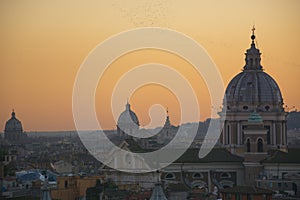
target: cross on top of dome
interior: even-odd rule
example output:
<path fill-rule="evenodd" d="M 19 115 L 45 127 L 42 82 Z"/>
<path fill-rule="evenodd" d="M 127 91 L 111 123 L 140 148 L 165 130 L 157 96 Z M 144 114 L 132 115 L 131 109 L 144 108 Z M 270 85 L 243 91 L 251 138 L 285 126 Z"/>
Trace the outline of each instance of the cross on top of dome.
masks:
<path fill-rule="evenodd" d="M 251 37 L 252 41 L 250 49 L 247 50 L 245 56 L 246 54 L 246 56 L 245 60 L 246 64 L 244 67 L 244 70 L 263 70 L 263 69 L 260 63 L 261 59 L 261 54 L 259 50 L 259 49 L 256 48 L 255 43 L 255 29 L 254 25 L 252 29 L 252 33 Z"/>
<path fill-rule="evenodd" d="M 252 39 L 252 43 L 254 43 L 255 36 L 254 31 L 255 33 L 255 27 L 253 26 L 254 27 L 250 30 L 252 30 L 252 34 L 251 39 Z"/>

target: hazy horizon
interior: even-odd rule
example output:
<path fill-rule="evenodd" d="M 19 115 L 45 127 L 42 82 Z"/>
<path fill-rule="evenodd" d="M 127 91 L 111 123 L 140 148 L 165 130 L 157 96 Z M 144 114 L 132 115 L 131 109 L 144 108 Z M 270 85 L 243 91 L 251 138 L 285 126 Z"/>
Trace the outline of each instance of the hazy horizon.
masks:
<path fill-rule="evenodd" d="M 198 1 L 194 0 L 189 3 L 177 0 L 171 1 L 156 0 L 150 1 L 143 0 L 123 1 L 119 0 L 82 2 L 78 1 L 37 1 L 27 0 L 23 1 L 9 0 L 0 1 L 0 40 L 1 44 L 0 49 L 0 92 L 2 96 L 0 107 L 0 130 L 4 130 L 5 123 L 10 117 L 13 108 L 16 113 L 16 117 L 21 120 L 24 130 L 54 131 L 59 130 L 75 130 L 72 112 L 72 97 L 73 87 L 77 73 L 86 56 L 100 43 L 112 36 L 121 32 L 140 27 L 159 27 L 171 29 L 186 34 L 204 47 L 218 67 L 226 87 L 230 80 L 240 72 L 244 65 L 245 53 L 251 43 L 251 28 L 255 24 L 256 44 L 262 54 L 262 65 L 267 73 L 273 77 L 280 87 L 286 106 L 300 108 L 299 76 L 300 68 L 299 56 L 300 32 L 300 1 L 295 0 L 287 1 L 280 0 L 270 1 Z M 187 61 L 176 55 L 167 52 L 147 49 L 148 50 L 133 51 L 114 60 L 106 74 L 98 85 L 95 97 L 97 117 L 104 129 L 112 129 L 116 123 L 111 110 L 111 92 L 119 79 L 125 73 L 137 66 L 148 63 L 160 63 L 170 66 L 180 72 L 182 76 L 188 79 L 196 94 L 199 104 L 201 121 L 210 117 L 211 111 L 211 104 L 208 90 L 202 77 L 194 71 L 192 67 Z M 152 126 L 163 125 L 166 114 L 164 109 L 168 108 L 172 123 L 177 126 L 181 119 L 180 105 L 176 95 L 166 88 L 155 85 L 147 85 L 137 89 L 129 98 L 133 111 L 138 115 L 141 125 L 145 126 L 151 122 L 151 118 L 156 119 Z M 115 108 L 117 113 L 121 113 L 125 108 L 126 99 L 117 99 L 116 103 L 121 106 Z M 151 106 L 161 104 L 160 109 L 151 110 Z"/>

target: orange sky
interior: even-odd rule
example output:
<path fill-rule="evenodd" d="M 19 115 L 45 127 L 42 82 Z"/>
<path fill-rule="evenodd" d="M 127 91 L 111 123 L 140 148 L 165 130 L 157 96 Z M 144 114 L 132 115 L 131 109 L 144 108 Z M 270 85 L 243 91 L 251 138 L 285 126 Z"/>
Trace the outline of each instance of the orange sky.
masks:
<path fill-rule="evenodd" d="M 74 130 L 74 124 L 72 114 L 72 94 L 73 86 L 77 72 L 84 59 L 95 46 L 112 35 L 134 28 L 147 26 L 164 27 L 176 30 L 190 36 L 204 47 L 218 66 L 224 80 L 225 85 L 238 73 L 244 65 L 244 52 L 250 45 L 251 26 L 255 23 L 257 43 L 262 53 L 262 63 L 266 71 L 276 80 L 280 87 L 286 104 L 290 107 L 300 108 L 299 76 L 300 68 L 299 56 L 300 36 L 300 1 L 296 0 L 253 1 L 204 1 L 194 0 L 188 1 L 174 0 L 170 1 L 156 0 L 127 0 L 87 1 L 69 0 L 40 1 L 26 0 L 22 1 L 12 0 L 1 0 L 0 5 L 0 91 L 1 95 L 0 112 L 0 132 L 4 129 L 5 122 L 9 119 L 13 107 L 17 116 L 22 122 L 25 131 L 53 130 Z M 127 54 L 114 62 L 111 67 L 111 71 L 107 73 L 109 84 L 99 83 L 95 102 L 105 102 L 96 106 L 98 117 L 104 128 L 112 129 L 115 123 L 109 111 L 109 97 L 114 81 L 129 69 L 141 64 L 152 62 L 162 63 L 174 67 L 190 80 L 199 100 L 202 120 L 210 115 L 210 105 L 208 92 L 202 79 L 193 73 L 188 63 L 176 56 L 166 52 L 151 50 L 144 50 Z M 157 103 L 169 108 L 171 120 L 176 125 L 180 120 L 180 109 L 175 97 L 170 91 L 151 85 L 139 89 L 130 98 L 132 107 L 139 117 L 143 126 L 149 123 L 148 108 Z M 126 100 L 120 99 L 120 104 L 124 105 Z"/>

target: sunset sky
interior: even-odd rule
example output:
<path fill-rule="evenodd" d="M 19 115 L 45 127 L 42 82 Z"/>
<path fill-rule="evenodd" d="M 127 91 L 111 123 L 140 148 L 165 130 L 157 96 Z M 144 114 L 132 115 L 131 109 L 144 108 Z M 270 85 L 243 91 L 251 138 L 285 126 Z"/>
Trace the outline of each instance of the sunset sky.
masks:
<path fill-rule="evenodd" d="M 223 78 L 225 86 L 244 67 L 244 53 L 250 46 L 251 27 L 255 24 L 256 30 L 257 45 L 262 53 L 262 64 L 266 72 L 270 74 L 279 84 L 286 106 L 300 108 L 300 63 L 299 59 L 300 37 L 300 1 L 296 0 L 248 1 L 231 0 L 227 1 L 206 1 L 192 0 L 188 1 L 174 0 L 125 0 L 89 1 L 67 0 L 40 1 L 28 0 L 19 1 L 15 0 L 1 0 L 0 5 L 0 89 L 1 96 L 0 107 L 0 133 L 4 130 L 5 123 L 10 117 L 12 109 L 15 109 L 16 115 L 22 122 L 25 131 L 50 131 L 75 130 L 72 113 L 72 97 L 73 87 L 77 72 L 86 57 L 99 43 L 112 36 L 124 31 L 140 27 L 160 27 L 172 29 L 183 33 L 195 40 L 204 47 L 218 67 Z M 189 63 L 177 56 L 167 52 L 155 50 L 142 50 L 129 53 L 119 58 L 112 63 L 104 78 L 99 83 L 96 95 L 96 109 L 99 120 L 105 129 L 116 128 L 110 109 L 111 102 L 111 91 L 120 77 L 129 70 L 139 65 L 149 63 L 160 63 L 173 67 L 189 80 L 197 95 L 201 112 L 201 121 L 210 116 L 210 97 L 204 82 L 193 70 Z M 150 121 L 148 110 L 154 104 L 161 104 L 164 108 L 168 107 L 171 120 L 176 126 L 180 120 L 180 109 L 178 101 L 172 92 L 156 85 L 147 85 L 137 90 L 129 99 L 133 109 L 139 117 L 142 126 L 146 126 Z M 117 99 L 123 110 L 127 99 Z"/>

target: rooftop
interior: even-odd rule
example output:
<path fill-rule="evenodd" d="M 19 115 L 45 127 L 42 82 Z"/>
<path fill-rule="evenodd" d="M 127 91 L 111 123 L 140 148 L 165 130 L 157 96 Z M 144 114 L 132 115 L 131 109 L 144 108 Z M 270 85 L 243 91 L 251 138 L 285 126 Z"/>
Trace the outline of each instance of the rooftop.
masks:
<path fill-rule="evenodd" d="M 300 164 L 300 148 L 294 149 L 288 149 L 288 152 L 285 152 L 278 150 L 270 157 L 267 158 L 262 161 L 262 163 L 287 163 Z"/>
<path fill-rule="evenodd" d="M 221 193 L 232 193 L 249 194 L 271 194 L 275 193 L 271 190 L 260 188 L 253 186 L 234 186 L 236 187 L 223 189 L 222 188 Z"/>
<path fill-rule="evenodd" d="M 179 159 L 174 162 L 176 163 L 201 163 L 220 162 L 243 162 L 244 159 L 243 158 L 236 155 L 231 154 L 230 152 L 223 148 L 213 148 L 209 154 L 208 152 L 208 155 L 201 159 L 199 157 L 199 149 L 188 149 Z"/>

